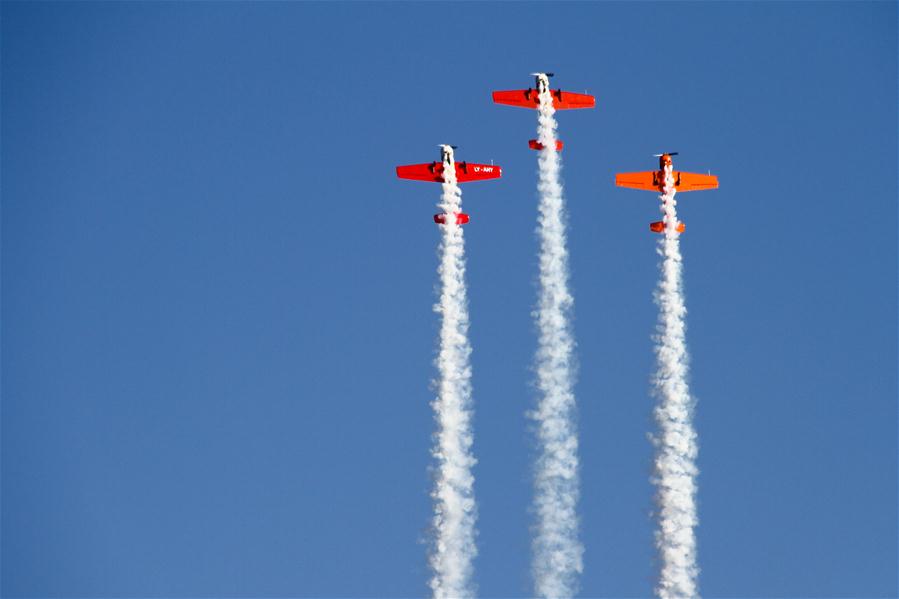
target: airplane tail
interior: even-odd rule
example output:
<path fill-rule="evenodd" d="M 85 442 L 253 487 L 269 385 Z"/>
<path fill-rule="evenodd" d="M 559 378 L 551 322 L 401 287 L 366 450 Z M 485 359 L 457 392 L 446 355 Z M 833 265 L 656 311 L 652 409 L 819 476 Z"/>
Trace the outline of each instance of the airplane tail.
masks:
<path fill-rule="evenodd" d="M 535 139 L 531 139 L 528 143 L 530 148 L 536 150 L 541 150 L 545 147 L 539 141 Z M 561 140 L 556 140 L 556 151 L 562 151 L 564 144 Z"/>
<path fill-rule="evenodd" d="M 665 233 L 666 227 L 664 221 L 658 221 L 650 223 L 649 227 L 652 232 L 659 233 Z M 679 233 L 685 233 L 685 223 L 679 222 L 676 229 Z"/>
<path fill-rule="evenodd" d="M 450 216 L 450 221 L 452 221 L 452 217 L 455 216 L 455 224 L 460 225 L 466 224 L 470 222 L 470 218 L 468 214 L 464 213 L 454 213 L 453 215 L 443 214 L 435 214 L 433 218 L 435 223 L 443 225 L 447 223 L 447 216 Z"/>

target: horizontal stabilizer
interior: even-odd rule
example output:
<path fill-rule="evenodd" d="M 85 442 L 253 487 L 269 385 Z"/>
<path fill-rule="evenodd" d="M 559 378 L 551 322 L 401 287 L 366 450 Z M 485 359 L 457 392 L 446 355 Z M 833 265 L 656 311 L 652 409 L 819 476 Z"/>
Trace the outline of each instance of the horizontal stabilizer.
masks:
<path fill-rule="evenodd" d="M 531 139 L 528 143 L 530 148 L 536 150 L 541 150 L 545 147 L 537 140 Z M 561 140 L 556 140 L 556 151 L 562 151 L 564 145 Z"/>
<path fill-rule="evenodd" d="M 455 213 L 455 225 L 461 225 L 469 223 L 470 219 L 469 215 L 465 213 Z M 447 220 L 447 216 L 450 216 L 450 221 L 452 221 L 452 216 L 445 214 L 435 214 L 433 218 L 435 223 L 440 224 L 446 224 Z"/>
<path fill-rule="evenodd" d="M 652 232 L 661 233 L 665 233 L 666 227 L 664 221 L 659 221 L 650 223 L 649 227 Z M 679 233 L 685 233 L 685 223 L 679 222 L 676 229 Z"/>

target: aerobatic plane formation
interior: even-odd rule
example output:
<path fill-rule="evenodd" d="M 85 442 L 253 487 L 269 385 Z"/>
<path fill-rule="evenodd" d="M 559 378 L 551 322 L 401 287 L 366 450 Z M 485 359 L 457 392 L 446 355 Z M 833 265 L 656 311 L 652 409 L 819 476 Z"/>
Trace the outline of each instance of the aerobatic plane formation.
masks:
<path fill-rule="evenodd" d="M 665 196 L 670 190 L 665 188 L 667 170 L 672 172 L 675 193 L 700 190 L 718 189 L 718 178 L 713 175 L 674 171 L 672 158 L 678 151 L 654 155 L 659 158 L 659 170 L 616 174 L 615 181 L 616 186 L 657 192 Z M 457 183 L 501 178 L 503 169 L 498 165 L 463 162 L 456 162 L 454 155 L 455 146 L 441 144 L 440 160 L 427 163 L 397 166 L 396 173 L 399 178 L 422 181 L 443 183 L 446 169 L 454 169 Z M 554 73 L 533 73 L 535 80 L 534 87 L 521 90 L 493 91 L 492 96 L 494 103 L 532 109 L 539 109 L 541 94 L 547 91 L 551 94 L 554 110 L 564 110 L 594 108 L 597 103 L 593 95 L 551 89 L 549 81 Z M 441 224 L 454 221 L 459 225 L 470 223 L 469 214 L 460 213 L 452 215 L 434 214 L 434 223 Z M 665 232 L 664 221 L 650 222 L 650 230 L 657 233 Z M 537 139 L 529 139 L 528 147 L 539 152 L 546 148 Z M 560 153 L 564 146 L 562 140 L 556 140 L 555 150 Z M 679 233 L 685 232 L 685 224 L 681 222 L 676 226 Z"/>
<path fill-rule="evenodd" d="M 539 242 L 538 302 L 534 315 L 539 335 L 534 369 L 540 397 L 533 413 L 541 453 L 535 464 L 535 505 L 539 506 L 533 560 L 536 596 L 570 597 L 575 595 L 583 547 L 576 524 L 579 483 L 576 473 L 578 464 L 574 367 L 565 207 L 560 178 L 560 154 L 565 146 L 556 136 L 555 111 L 595 108 L 595 96 L 550 88 L 551 73 L 536 73 L 533 88 L 492 92 L 493 103 L 537 110 L 538 139 L 528 139 L 528 147 L 538 153 L 539 218 L 535 232 Z M 439 160 L 395 167 L 398 178 L 443 184 L 440 212 L 432 217 L 441 232 L 439 267 L 441 285 L 435 310 L 441 314 L 439 357 L 434 361 L 440 374 L 437 399 L 432 403 L 439 429 L 433 452 L 440 473 L 435 479 L 433 578 L 431 584 L 435 596 L 473 596 L 467 573 L 476 552 L 474 506 L 471 466 L 475 461 L 471 450 L 471 370 L 465 268 L 465 236 L 459 226 L 470 223 L 470 216 L 462 211 L 459 184 L 501 178 L 504 173 L 499 165 L 455 161 L 456 146 L 441 144 Z M 667 234 L 657 240 L 661 276 L 655 296 L 660 309 L 655 339 L 659 367 L 653 380 L 658 392 L 657 419 L 660 438 L 687 439 L 682 443 L 657 443 L 653 483 L 658 487 L 660 580 L 661 595 L 696 597 L 695 528 L 696 524 L 695 443 L 688 387 L 683 364 L 687 363 L 679 238 L 686 226 L 677 220 L 675 193 L 719 188 L 717 177 L 674 170 L 673 159 L 677 152 L 660 153 L 658 170 L 615 174 L 615 185 L 659 193 L 665 220 L 650 223 L 651 232 Z M 672 480 L 683 481 L 684 493 L 667 493 Z"/>

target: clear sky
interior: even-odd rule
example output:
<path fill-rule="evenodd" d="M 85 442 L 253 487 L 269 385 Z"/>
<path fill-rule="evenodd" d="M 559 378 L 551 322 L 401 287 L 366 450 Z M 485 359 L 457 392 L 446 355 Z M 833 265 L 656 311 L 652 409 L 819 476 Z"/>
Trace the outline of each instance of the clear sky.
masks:
<path fill-rule="evenodd" d="M 2 594 L 9 597 L 416 596 L 426 595 L 434 358 L 438 186 L 395 179 L 394 165 L 434 160 L 438 143 L 456 143 L 458 159 L 502 164 L 503 180 L 464 185 L 473 353 L 479 530 L 476 578 L 482 597 L 529 595 L 530 470 L 535 449 L 525 412 L 533 404 L 536 160 L 525 142 L 536 134 L 535 112 L 492 105 L 490 90 L 525 88 L 535 70 L 555 71 L 554 85 L 597 95 L 596 110 L 560 113 L 578 349 L 585 597 L 643 597 L 654 587 L 649 384 L 658 259 L 647 223 L 660 217 L 654 195 L 613 187 L 614 172 L 652 169 L 658 151 L 679 151 L 678 168 L 719 175 L 720 190 L 680 195 L 693 392 L 698 400 L 700 589 L 706 597 L 895 597 L 897 586 L 897 3 L 357 3 L 2 3 Z"/>

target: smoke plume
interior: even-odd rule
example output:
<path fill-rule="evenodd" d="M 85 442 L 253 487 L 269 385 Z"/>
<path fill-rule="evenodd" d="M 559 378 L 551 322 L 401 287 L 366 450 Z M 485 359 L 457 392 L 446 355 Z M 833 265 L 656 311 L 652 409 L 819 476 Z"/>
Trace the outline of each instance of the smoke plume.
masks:
<path fill-rule="evenodd" d="M 689 359 L 685 339 L 685 304 L 682 289 L 682 259 L 679 247 L 674 181 L 671 166 L 666 166 L 665 193 L 661 196 L 665 227 L 664 237 L 659 240 L 658 252 L 662 258 L 660 265 L 660 278 L 654 299 L 659 308 L 656 342 L 657 370 L 653 380 L 654 394 L 658 401 L 655 411 L 658 433 L 653 439 L 656 449 L 653 483 L 657 486 L 656 501 L 658 505 L 656 543 L 659 552 L 661 571 L 656 593 L 661 599 L 698 597 L 697 580 L 698 573 L 695 528 L 698 523 L 696 507 L 697 442 L 692 420 L 693 405 L 687 383 Z"/>
<path fill-rule="evenodd" d="M 535 592 L 538 597 L 571 597 L 577 592 L 578 576 L 582 571 L 583 548 L 578 538 L 577 504 L 579 495 L 578 448 L 575 413 L 573 349 L 574 343 L 569 323 L 573 300 L 568 288 L 568 274 L 564 204 L 560 175 L 561 163 L 556 147 L 556 123 L 551 93 L 545 89 L 540 95 L 538 114 L 538 140 L 544 148 L 539 152 L 539 215 L 537 231 L 540 243 L 539 266 L 539 300 L 535 314 L 539 337 L 536 361 L 537 386 L 539 391 L 538 405 L 531 415 L 536 422 L 540 453 L 536 462 L 534 507 L 536 516 L 532 569 L 535 581 Z"/>
<path fill-rule="evenodd" d="M 439 206 L 445 215 L 445 224 L 441 225 L 442 239 L 440 246 L 440 299 L 433 309 L 442 315 L 438 356 L 436 362 L 440 377 L 435 382 L 437 396 L 432 404 L 438 426 L 432 451 L 437 464 L 437 475 L 432 495 L 435 510 L 433 523 L 436 533 L 430 557 L 433 574 L 430 584 L 435 599 L 455 599 L 475 596 L 472 580 L 472 562 L 477 553 L 475 542 L 476 503 L 474 497 L 472 468 L 476 461 L 472 454 L 472 427 L 470 346 L 467 334 L 469 324 L 465 278 L 464 240 L 462 227 L 456 224 L 455 215 L 461 212 L 461 191 L 456 182 L 455 170 L 451 163 L 445 163 L 442 199 Z"/>

